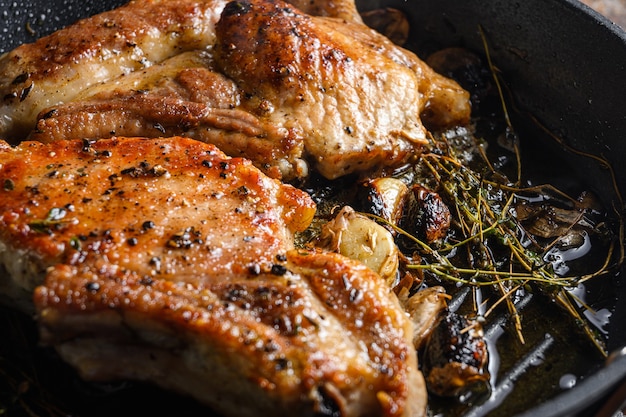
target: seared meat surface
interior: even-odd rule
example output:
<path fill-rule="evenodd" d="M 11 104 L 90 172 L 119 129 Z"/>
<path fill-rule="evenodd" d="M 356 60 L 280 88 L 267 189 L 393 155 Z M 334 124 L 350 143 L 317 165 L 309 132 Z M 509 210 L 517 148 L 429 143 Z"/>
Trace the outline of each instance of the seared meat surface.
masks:
<path fill-rule="evenodd" d="M 104 380 L 123 378 L 148 380 L 164 387 L 192 395 L 224 414 L 236 416 L 259 415 L 422 416 L 426 405 L 424 382 L 416 364 L 416 353 L 410 341 L 411 327 L 405 315 L 380 278 L 362 265 L 333 254 L 290 251 L 273 271 L 229 277 L 194 275 L 197 284 L 180 285 L 187 277 L 162 276 L 147 284 L 144 277 L 127 270 L 111 270 L 104 274 L 93 269 L 58 266 L 49 273 L 45 286 L 38 288 L 35 297 L 39 310 L 43 342 L 55 345 L 63 358 L 78 368 L 85 379 Z"/>
<path fill-rule="evenodd" d="M 183 135 L 218 145 L 227 155 L 248 157 L 269 175 L 287 180 L 304 177 L 309 173 L 307 162 L 327 178 L 399 164 L 419 154 L 426 141 L 426 127 L 440 127 L 469 121 L 469 95 L 454 82 L 435 73 L 412 53 L 397 46 L 361 22 L 353 2 L 294 2 L 311 15 L 278 0 L 255 0 L 250 2 L 188 1 L 182 4 L 164 1 L 163 10 L 180 7 L 188 12 L 165 18 L 158 14 L 152 26 L 148 20 L 135 29 L 124 14 L 141 7 L 138 3 L 84 21 L 82 31 L 96 26 L 102 33 L 96 42 L 73 27 L 56 32 L 46 41 L 18 49 L 0 61 L 0 69 L 7 75 L 0 83 L 0 93 L 4 98 L 0 108 L 0 135 L 16 140 L 35 127 L 31 138 L 48 142 L 60 138 L 100 138 L 114 136 L 164 136 Z M 77 42 L 92 45 L 85 53 L 56 54 L 54 68 L 33 58 L 51 53 L 50 44 L 61 51 Z M 189 67 L 186 59 L 175 59 L 159 67 L 147 68 L 192 49 L 200 58 Z M 123 49 L 110 26 L 135 35 L 126 37 Z M 131 66 L 123 58 L 127 53 L 142 58 Z M 135 33 L 151 33 L 148 42 Z M 198 36 L 195 42 L 192 29 L 198 25 Z M 69 36 L 83 39 L 66 42 Z"/>
<path fill-rule="evenodd" d="M 144 70 L 135 72 L 112 82 L 98 85 L 80 95 L 90 97 L 84 100 L 80 98 L 73 102 L 45 110 L 37 122 L 36 128 L 28 139 L 46 142 L 70 138 L 88 138 L 99 139 L 116 135 L 153 137 L 182 135 L 217 145 L 224 152 L 231 156 L 244 156 L 250 158 L 270 176 L 290 179 L 307 175 L 307 166 L 303 159 L 303 142 L 290 131 L 267 121 L 241 108 L 242 95 L 234 82 L 215 70 L 212 56 L 208 52 L 199 50 L 182 53 Z"/>
<path fill-rule="evenodd" d="M 35 286 L 41 282 L 47 267 L 59 263 L 85 263 L 88 256 L 95 263 L 115 260 L 116 264 L 147 276 L 163 273 L 192 277 L 196 271 L 211 271 L 216 274 L 238 274 L 250 267 L 271 269 L 275 256 L 293 248 L 293 232 L 306 228 L 315 213 L 314 204 L 306 193 L 266 177 L 246 160 L 228 158 L 214 146 L 183 138 L 172 138 L 167 140 L 117 139 L 92 143 L 88 141 L 60 141 L 47 145 L 36 142 L 24 142 L 16 149 L 4 144 L 0 158 L 0 171 L 3 187 L 0 191 L 0 236 L 5 264 L 28 298 Z M 22 255 L 18 263 L 15 255 L 16 251 Z"/>
<path fill-rule="evenodd" d="M 423 378 L 417 367 L 411 322 L 381 277 L 359 263 L 336 254 L 294 249 L 293 232 L 307 228 L 316 209 L 306 193 L 267 177 L 245 159 L 227 157 L 214 146 L 190 139 L 177 137 L 160 139 L 118 138 L 89 141 L 24 142 L 15 149 L 3 143 L 0 149 L 0 257 L 17 290 L 27 298 L 32 290 L 43 343 L 51 345 L 88 380 L 106 380 L 122 378 L 143 380 L 193 396 L 226 416 L 267 415 L 423 416 L 426 398 Z"/>
<path fill-rule="evenodd" d="M 135 0 L 122 7 L 80 21 L 30 44 L 22 45 L 0 58 L 0 138 L 13 141 L 21 139 L 32 129 L 38 113 L 45 108 L 73 100 L 84 89 L 150 66 L 185 51 L 205 48 L 215 42 L 215 24 L 226 1 L 222 0 Z"/>
<path fill-rule="evenodd" d="M 246 93 L 245 106 L 300 136 L 306 151 L 310 155 L 316 170 L 328 178 L 336 178 L 349 173 L 402 162 L 419 151 L 426 142 L 425 131 L 419 118 L 420 99 L 417 76 L 410 68 L 391 59 L 379 51 L 376 46 L 387 47 L 385 39 L 363 25 L 333 19 L 307 16 L 277 1 L 257 1 L 249 3 L 232 2 L 227 5 L 216 27 L 217 37 L 215 55 L 218 66 Z M 351 32 L 362 32 L 362 40 L 371 38 L 371 44 L 354 37 Z"/>

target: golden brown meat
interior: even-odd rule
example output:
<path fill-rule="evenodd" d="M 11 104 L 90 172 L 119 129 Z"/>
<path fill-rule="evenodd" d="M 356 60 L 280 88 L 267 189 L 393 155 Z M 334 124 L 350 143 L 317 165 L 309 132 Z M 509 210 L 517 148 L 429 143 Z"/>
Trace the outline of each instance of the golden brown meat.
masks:
<path fill-rule="evenodd" d="M 308 175 L 308 161 L 324 176 L 333 178 L 378 167 L 398 165 L 419 154 L 427 139 L 421 116 L 430 128 L 467 122 L 469 115 L 469 95 L 455 83 L 435 73 L 413 54 L 397 46 L 360 22 L 358 16 L 348 17 L 356 10 L 352 1 L 308 3 L 307 10 L 324 17 L 310 16 L 279 0 L 223 3 L 214 0 L 214 7 L 223 11 L 215 25 L 215 13 L 209 14 L 210 22 L 203 25 L 214 30 L 213 36 L 204 36 L 197 44 L 206 46 L 204 50 L 179 55 L 180 49 L 160 47 L 176 57 L 158 65 L 89 88 L 62 102 L 43 108 L 31 139 L 50 141 L 59 138 L 98 138 L 120 135 L 162 136 L 183 135 L 216 144 L 229 155 L 248 157 L 269 175 L 289 180 Z M 89 60 L 77 59 L 85 79 L 98 66 L 88 67 Z M 20 106 L 15 99 L 4 110 L 9 112 Z M 60 43 L 65 36 L 61 31 L 54 39 Z M 189 67 L 190 55 L 197 56 Z"/>
<path fill-rule="evenodd" d="M 428 128 L 439 128 L 468 122 L 470 114 L 469 94 L 454 81 L 436 73 L 413 53 L 392 43 L 389 39 L 361 23 L 360 19 L 349 20 L 306 15 L 278 0 L 231 1 L 224 10 L 216 26 L 216 60 L 219 68 L 249 96 L 251 104 L 263 104 L 263 100 L 268 100 L 276 110 L 275 118 L 285 117 L 285 124 L 295 118 L 308 134 L 318 134 L 314 129 L 326 129 L 326 123 L 334 124 L 340 118 L 345 119 L 336 126 L 335 135 L 348 126 L 360 131 L 361 127 L 350 125 L 350 121 L 362 123 L 387 136 L 398 136 L 397 141 L 419 141 L 419 132 L 422 128 L 422 118 Z M 361 139 L 365 143 L 375 135 L 362 128 Z M 348 115 L 348 111 L 355 111 L 356 115 Z M 342 138 L 349 143 L 355 140 Z M 360 136 L 353 130 L 355 138 Z"/>
<path fill-rule="evenodd" d="M 426 398 L 422 377 L 417 370 L 415 350 L 410 342 L 411 327 L 405 315 L 380 278 L 362 265 L 334 254 L 289 251 L 273 270 L 254 274 L 222 277 L 200 274 L 193 276 L 194 284 L 179 285 L 189 277 L 164 275 L 149 280 L 131 271 L 111 267 L 99 270 L 58 266 L 49 273 L 45 286 L 38 289 L 35 296 L 45 343 L 55 345 L 61 356 L 78 368 L 85 379 L 100 380 L 125 378 L 148 380 L 166 388 L 192 395 L 225 415 L 242 416 L 272 415 L 277 416 L 335 415 L 346 416 L 424 416 Z"/>
<path fill-rule="evenodd" d="M 306 15 L 277 1 L 255 1 L 251 2 L 231 2 L 225 8 L 217 25 L 216 62 L 221 71 L 235 82 L 244 92 L 243 107 L 299 134 L 316 169 L 327 178 L 336 178 L 346 174 L 400 163 L 419 151 L 426 142 L 425 131 L 419 119 L 420 101 L 417 76 L 407 67 L 391 60 L 371 46 L 344 32 L 348 23 L 343 21 Z M 372 32 L 366 25 L 350 25 L 350 31 Z"/>
<path fill-rule="evenodd" d="M 37 122 L 36 128 L 28 139 L 46 142 L 71 138 L 86 138 L 99 139 L 117 135 L 154 137 L 182 135 L 217 145 L 222 151 L 231 156 L 244 156 L 252 159 L 259 168 L 272 177 L 286 180 L 308 175 L 307 165 L 303 158 L 303 142 L 295 138 L 293 132 L 275 125 L 241 108 L 241 93 L 234 82 L 215 70 L 213 60 L 210 53 L 198 50 L 179 54 L 161 63 L 110 82 L 95 86 L 81 93 L 74 102 L 44 110 Z"/>
<path fill-rule="evenodd" d="M 118 265 L 147 275 L 163 272 L 186 275 L 198 270 L 211 271 L 216 274 L 237 274 L 251 266 L 268 269 L 274 264 L 276 255 L 293 248 L 293 233 L 307 227 L 315 212 L 314 204 L 306 193 L 266 177 L 246 160 L 228 158 L 214 146 L 183 138 L 160 139 L 116 139 L 92 143 L 88 141 L 59 141 L 46 146 L 37 142 L 24 142 L 16 149 L 4 144 L 0 157 L 0 179 L 4 187 L 0 191 L 0 235 L 5 263 L 14 278 L 25 274 L 22 287 L 29 294 L 41 280 L 46 268 L 52 264 L 83 262 L 86 255 L 94 258 L 94 262 L 104 262 L 114 256 Z M 21 254 L 19 264 L 11 265 L 16 251 Z M 22 272 L 21 265 L 30 267 Z"/>
<path fill-rule="evenodd" d="M 124 6 L 80 21 L 41 39 L 34 43 L 22 45 L 0 58 L 0 138 L 14 142 L 24 138 L 33 127 L 38 113 L 47 107 L 71 101 L 84 89 L 150 66 L 167 58 L 188 50 L 203 49 L 215 42 L 215 24 L 227 0 L 134 0 Z"/>
<path fill-rule="evenodd" d="M 314 213 L 314 205 L 305 193 L 265 176 L 247 160 L 227 157 L 213 146 L 181 137 L 162 139 L 116 138 L 90 141 L 23 142 L 18 148 L 0 145 L 0 259 L 19 289 L 26 295 L 36 286 L 34 300 L 43 343 L 51 345 L 87 379 L 104 380 L 124 378 L 148 381 L 195 397 L 221 413 L 234 416 L 263 415 L 423 416 L 426 398 L 423 378 L 417 367 L 412 324 L 382 279 L 363 265 L 336 254 L 295 250 L 292 233 L 307 227 Z"/>

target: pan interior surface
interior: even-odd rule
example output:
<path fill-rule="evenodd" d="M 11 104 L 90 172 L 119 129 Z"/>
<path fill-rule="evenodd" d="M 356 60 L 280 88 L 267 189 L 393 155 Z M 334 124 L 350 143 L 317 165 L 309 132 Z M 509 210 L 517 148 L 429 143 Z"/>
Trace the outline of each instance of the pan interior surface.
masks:
<path fill-rule="evenodd" d="M 626 66 L 626 34 L 589 9 L 573 0 L 554 1 L 534 0 L 504 2 L 495 0 L 358 0 L 358 6 L 363 10 L 385 7 L 398 8 L 407 14 L 412 30 L 407 46 L 422 56 L 449 46 L 460 46 L 482 54 L 484 47 L 479 28 L 483 30 L 489 43 L 491 55 L 512 93 L 518 106 L 536 117 L 551 131 L 566 139 L 570 146 L 586 153 L 604 155 L 614 167 L 619 167 L 626 153 L 626 117 L 622 107 Z M 619 353 L 626 344 L 626 306 L 626 287 L 618 278 L 609 330 L 608 349 L 616 353 L 606 366 L 600 361 L 578 380 L 575 386 L 539 405 L 530 400 L 522 416 L 547 416 L 586 415 L 597 409 L 598 405 L 626 375 L 626 355 Z M 3 12 L 0 53 L 6 52 L 23 43 L 33 41 L 80 18 L 123 4 L 123 0 L 84 3 L 77 0 L 31 1 L 0 1 L 0 8 Z M 583 157 L 569 153 L 566 160 L 574 175 L 580 176 L 610 206 L 614 200 L 613 180 L 605 169 Z M 533 353 L 525 359 L 534 363 L 541 359 L 545 365 L 556 352 L 550 352 L 551 338 L 537 338 Z M 621 194 L 626 193 L 626 170 L 615 170 L 615 182 Z M 98 388 L 98 395 L 107 391 L 122 392 L 122 385 L 113 384 Z M 153 395 L 140 389 L 119 395 Z M 465 415 L 486 415 L 486 408 L 478 408 Z M 551 152 L 560 152 L 560 147 L 545 143 L 545 148 Z M 504 375 L 511 378 L 511 385 L 515 386 L 515 375 Z"/>

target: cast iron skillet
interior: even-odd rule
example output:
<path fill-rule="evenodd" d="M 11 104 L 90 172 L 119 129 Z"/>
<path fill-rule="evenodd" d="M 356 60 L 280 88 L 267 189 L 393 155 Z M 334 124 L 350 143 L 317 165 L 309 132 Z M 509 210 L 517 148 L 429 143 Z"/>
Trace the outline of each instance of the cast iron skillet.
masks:
<path fill-rule="evenodd" d="M 426 53 L 447 46 L 462 46 L 475 51 L 484 51 L 478 25 L 484 29 L 494 61 L 503 74 L 519 106 L 535 115 L 545 126 L 565 139 L 572 147 L 588 153 L 606 156 L 615 168 L 616 182 L 621 193 L 626 196 L 626 170 L 621 168 L 626 157 L 626 33 L 576 0 L 359 0 L 359 7 L 363 10 L 387 6 L 398 8 L 408 13 L 412 30 L 409 46 L 419 53 Z M 614 353 L 611 360 L 578 383 L 576 387 L 523 414 L 527 416 L 611 415 L 626 399 L 626 350 L 621 349 L 626 345 L 626 283 L 615 287 L 615 306 L 610 325 L 608 347 Z M 0 54 L 26 42 L 30 42 L 78 19 L 123 4 L 124 0 L 85 1 L 81 0 L 0 0 Z M 574 171 L 583 172 L 588 183 L 609 205 L 614 199 L 612 181 L 607 172 L 587 159 L 572 154 L 568 156 Z"/>

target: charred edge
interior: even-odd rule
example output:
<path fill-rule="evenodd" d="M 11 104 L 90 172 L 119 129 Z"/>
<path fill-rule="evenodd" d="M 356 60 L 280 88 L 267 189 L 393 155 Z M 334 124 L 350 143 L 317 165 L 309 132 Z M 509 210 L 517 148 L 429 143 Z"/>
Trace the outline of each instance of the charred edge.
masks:
<path fill-rule="evenodd" d="M 317 402 L 314 417 L 342 417 L 342 413 L 338 403 L 336 399 L 332 395 L 325 387 L 317 387 L 317 396 L 319 399 Z"/>
<path fill-rule="evenodd" d="M 232 1 L 226 5 L 223 11 L 222 17 L 239 16 L 244 14 L 249 13 L 252 7 L 249 2 L 241 1 Z"/>

